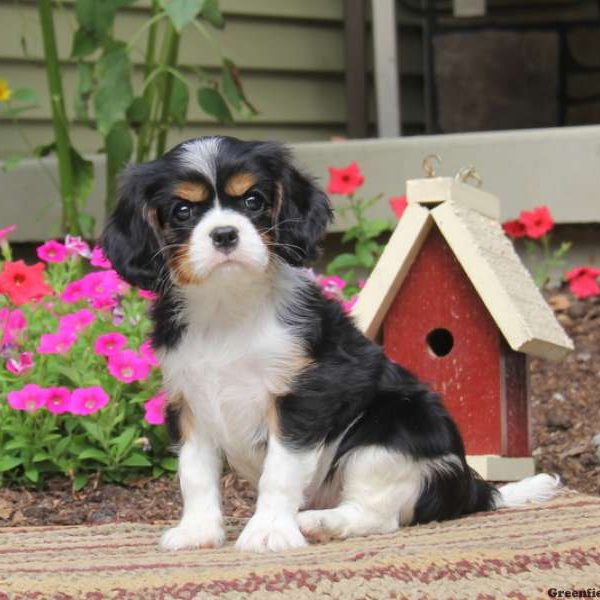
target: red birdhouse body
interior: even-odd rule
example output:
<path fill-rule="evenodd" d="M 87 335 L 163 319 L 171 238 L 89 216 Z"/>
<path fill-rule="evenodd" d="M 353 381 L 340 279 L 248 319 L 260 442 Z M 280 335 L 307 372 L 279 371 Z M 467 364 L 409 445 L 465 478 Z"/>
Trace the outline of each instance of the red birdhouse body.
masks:
<path fill-rule="evenodd" d="M 533 461 L 530 456 L 529 436 L 527 355 L 557 360 L 563 357 L 573 347 L 500 227 L 498 200 L 492 195 L 448 178 L 408 181 L 408 206 L 363 290 L 353 311 L 358 326 L 369 336 L 381 341 L 387 355 L 425 381 L 439 394 L 461 430 L 470 464 L 484 477 L 494 480 L 510 480 L 533 474 Z"/>
<path fill-rule="evenodd" d="M 512 351 L 456 258 L 438 230 L 432 228 L 383 321 L 383 346 L 387 355 L 425 381 L 436 391 L 440 393 L 462 432 L 467 454 L 492 454 L 508 456 L 529 456 L 526 355 Z"/>

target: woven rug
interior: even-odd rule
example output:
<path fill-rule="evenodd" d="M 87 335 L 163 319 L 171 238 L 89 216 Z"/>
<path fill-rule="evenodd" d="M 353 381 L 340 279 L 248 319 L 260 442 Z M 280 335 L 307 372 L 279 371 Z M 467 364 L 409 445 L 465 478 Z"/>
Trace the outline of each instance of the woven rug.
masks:
<path fill-rule="evenodd" d="M 228 522 L 229 543 L 220 550 L 200 550 L 166 553 L 156 546 L 163 524 L 139 524 L 125 523 L 91 526 L 6 529 L 0 533 L 0 598 L 113 599 L 182 599 L 219 597 L 224 599 L 337 598 L 345 600 L 403 598 L 435 599 L 456 598 L 547 598 L 549 588 L 569 590 L 595 587 L 600 597 L 600 498 L 567 493 L 547 503 L 471 516 L 454 521 L 407 528 L 393 534 L 331 542 L 281 554 L 260 555 L 240 554 L 230 544 L 244 523 Z"/>

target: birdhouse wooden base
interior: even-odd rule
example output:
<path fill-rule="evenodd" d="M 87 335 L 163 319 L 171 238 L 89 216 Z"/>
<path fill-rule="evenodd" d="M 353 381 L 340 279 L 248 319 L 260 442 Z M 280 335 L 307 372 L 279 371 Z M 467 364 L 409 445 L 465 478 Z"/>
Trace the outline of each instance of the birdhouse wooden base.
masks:
<path fill-rule="evenodd" d="M 467 455 L 467 462 L 483 479 L 496 482 L 505 482 L 516 481 L 535 474 L 535 466 L 534 459 L 530 457 L 515 457 L 511 458 L 495 455 Z"/>

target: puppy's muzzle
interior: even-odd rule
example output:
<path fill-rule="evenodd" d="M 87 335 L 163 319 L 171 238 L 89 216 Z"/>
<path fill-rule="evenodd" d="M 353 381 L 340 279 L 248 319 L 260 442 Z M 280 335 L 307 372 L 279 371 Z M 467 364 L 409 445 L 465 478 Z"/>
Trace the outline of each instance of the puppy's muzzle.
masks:
<path fill-rule="evenodd" d="M 231 226 L 215 227 L 209 234 L 212 240 L 214 247 L 221 252 L 227 254 L 233 251 L 239 243 L 239 230 L 235 227 Z"/>

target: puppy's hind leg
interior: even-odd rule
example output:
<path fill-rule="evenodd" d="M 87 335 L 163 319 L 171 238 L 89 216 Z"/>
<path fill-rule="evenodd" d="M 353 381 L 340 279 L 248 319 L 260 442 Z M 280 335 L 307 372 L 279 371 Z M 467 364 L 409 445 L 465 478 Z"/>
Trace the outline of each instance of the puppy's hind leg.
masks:
<path fill-rule="evenodd" d="M 341 500 L 338 506 L 332 509 L 303 511 L 298 514 L 298 521 L 301 531 L 310 539 L 321 541 L 333 537 L 343 538 L 393 532 L 402 524 L 409 524 L 413 517 L 414 509 L 427 474 L 426 467 L 398 452 L 377 446 L 357 448 L 345 458 L 338 468 L 342 469 L 341 475 L 343 482 Z"/>

